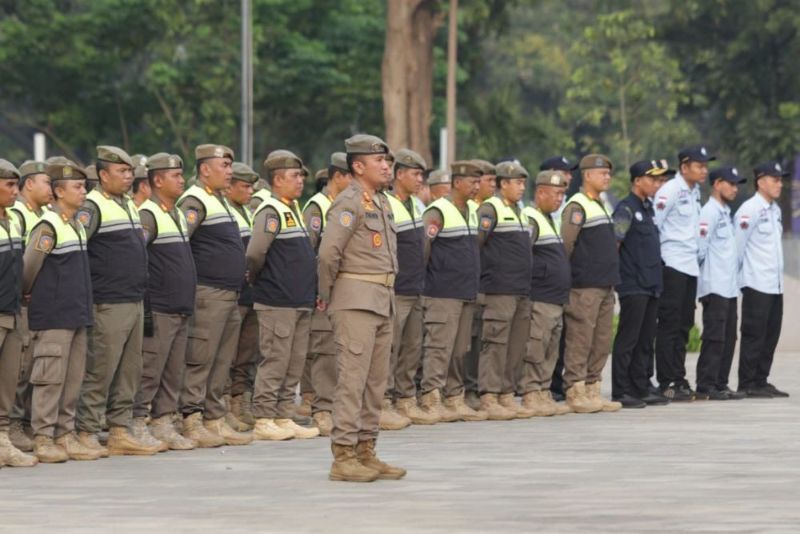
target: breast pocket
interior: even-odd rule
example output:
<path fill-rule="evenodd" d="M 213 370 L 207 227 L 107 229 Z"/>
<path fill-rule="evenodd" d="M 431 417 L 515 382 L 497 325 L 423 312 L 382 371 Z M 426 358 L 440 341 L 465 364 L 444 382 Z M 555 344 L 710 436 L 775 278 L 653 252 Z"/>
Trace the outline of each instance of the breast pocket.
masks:
<path fill-rule="evenodd" d="M 757 229 L 760 234 L 767 234 L 771 233 L 772 229 L 772 225 L 771 225 L 769 220 L 760 220 L 757 226 Z"/>
<path fill-rule="evenodd" d="M 687 202 L 683 203 L 679 203 L 678 206 L 677 210 L 680 215 L 684 217 L 688 217 L 691 215 L 692 211 L 692 207 L 691 203 Z"/>

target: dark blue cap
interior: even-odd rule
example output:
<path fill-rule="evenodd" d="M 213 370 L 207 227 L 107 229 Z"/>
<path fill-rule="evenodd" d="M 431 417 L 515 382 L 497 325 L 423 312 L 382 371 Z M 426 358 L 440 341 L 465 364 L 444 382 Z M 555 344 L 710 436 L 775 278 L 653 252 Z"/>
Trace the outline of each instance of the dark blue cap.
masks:
<path fill-rule="evenodd" d="M 666 166 L 662 166 L 659 160 L 642 160 L 634 163 L 629 169 L 631 181 L 638 177 L 645 176 L 656 176 L 666 174 L 667 170 Z"/>
<path fill-rule="evenodd" d="M 678 157 L 680 163 L 685 163 L 690 161 L 703 162 L 707 162 L 715 160 L 716 156 L 712 156 L 708 148 L 704 145 L 695 145 L 683 149 L 679 152 Z"/>
<path fill-rule="evenodd" d="M 721 179 L 729 182 L 733 184 L 742 184 L 746 182 L 746 179 L 741 176 L 737 168 L 732 166 L 724 166 L 711 170 L 709 175 L 710 183 L 713 184 L 716 180 Z"/>
<path fill-rule="evenodd" d="M 541 171 L 548 170 L 571 171 L 577 169 L 578 165 L 577 163 L 573 164 L 564 156 L 554 156 L 543 161 L 538 169 Z"/>
<path fill-rule="evenodd" d="M 771 176 L 784 178 L 789 176 L 791 174 L 783 168 L 780 162 L 776 161 L 769 161 L 757 165 L 753 168 L 756 181 L 763 176 Z"/>

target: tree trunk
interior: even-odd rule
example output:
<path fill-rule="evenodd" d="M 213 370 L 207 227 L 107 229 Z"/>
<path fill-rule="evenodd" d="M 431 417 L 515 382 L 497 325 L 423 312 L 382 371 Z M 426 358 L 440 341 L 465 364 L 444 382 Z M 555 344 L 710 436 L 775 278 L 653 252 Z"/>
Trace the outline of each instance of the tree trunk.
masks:
<path fill-rule="evenodd" d="M 440 0 L 387 0 L 387 9 L 385 47 L 382 66 L 382 90 L 386 131 L 386 140 L 392 149 L 409 148 L 416 151 L 425 158 L 429 166 L 433 168 L 433 163 L 430 145 L 430 127 L 432 120 L 433 82 L 433 44 L 436 33 L 446 14 L 439 10 Z"/>

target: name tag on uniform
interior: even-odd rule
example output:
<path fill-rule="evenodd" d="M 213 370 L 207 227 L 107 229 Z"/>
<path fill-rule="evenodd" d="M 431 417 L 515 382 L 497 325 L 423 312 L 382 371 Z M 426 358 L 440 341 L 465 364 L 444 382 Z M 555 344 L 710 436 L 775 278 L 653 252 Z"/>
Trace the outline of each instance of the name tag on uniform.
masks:
<path fill-rule="evenodd" d="M 378 219 L 379 217 L 379 215 L 377 213 L 373 212 L 366 212 L 365 215 L 367 218 L 371 218 Z"/>

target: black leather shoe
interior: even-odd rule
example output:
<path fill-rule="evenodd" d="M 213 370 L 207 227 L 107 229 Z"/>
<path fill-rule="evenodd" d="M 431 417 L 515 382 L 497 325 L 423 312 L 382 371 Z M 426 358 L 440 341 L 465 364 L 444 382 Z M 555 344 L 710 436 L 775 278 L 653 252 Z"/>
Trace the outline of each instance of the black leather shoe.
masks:
<path fill-rule="evenodd" d="M 648 405 L 643 401 L 630 395 L 626 394 L 620 397 L 614 397 L 613 400 L 621 403 L 623 408 L 635 408 L 637 409 L 644 408 Z"/>
<path fill-rule="evenodd" d="M 640 399 L 648 405 L 665 405 L 670 403 L 670 399 L 662 395 L 658 390 L 655 392 L 648 391 L 646 395 L 640 397 Z"/>
<path fill-rule="evenodd" d="M 715 400 L 719 401 L 724 400 L 729 400 L 729 396 L 727 392 L 723 390 L 711 389 L 713 390 L 702 391 L 698 389 L 695 396 L 696 400 Z"/>
<path fill-rule="evenodd" d="M 746 398 L 747 396 L 745 392 L 731 390 L 728 386 L 721 390 L 727 393 L 729 400 L 740 400 Z"/>
<path fill-rule="evenodd" d="M 787 393 L 778 389 L 773 385 L 769 383 L 766 385 L 766 389 L 771 393 L 773 397 L 788 398 L 790 395 Z"/>
<path fill-rule="evenodd" d="M 677 382 L 670 382 L 667 386 L 662 388 L 662 394 L 673 402 L 693 402 L 695 397 L 694 393 L 688 385 Z"/>
<path fill-rule="evenodd" d="M 749 388 L 745 390 L 747 398 L 766 399 L 770 399 L 774 397 L 770 390 L 766 387 L 761 387 L 759 388 Z"/>

